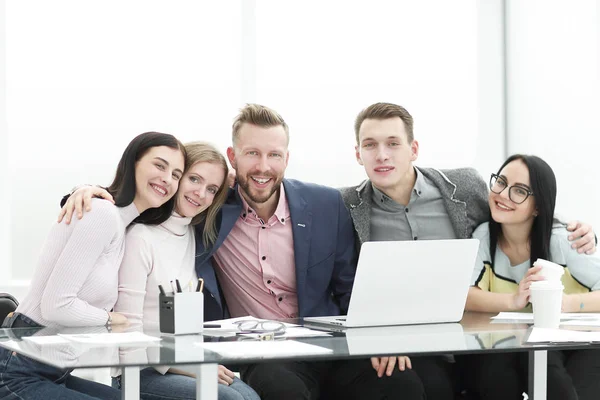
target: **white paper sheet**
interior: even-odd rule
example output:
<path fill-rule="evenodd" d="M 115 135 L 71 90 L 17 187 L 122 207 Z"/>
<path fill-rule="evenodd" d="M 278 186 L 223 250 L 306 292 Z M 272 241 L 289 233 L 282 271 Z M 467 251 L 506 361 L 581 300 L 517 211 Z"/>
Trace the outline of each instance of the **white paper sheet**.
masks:
<path fill-rule="evenodd" d="M 226 357 L 245 358 L 270 358 L 295 355 L 313 355 L 328 354 L 333 352 L 333 350 L 317 346 L 290 340 L 274 340 L 270 341 L 252 341 L 220 342 L 215 343 L 207 342 L 196 342 L 195 345 L 222 355 Z"/>
<path fill-rule="evenodd" d="M 537 328 L 533 327 L 531 333 L 526 341 L 529 343 L 569 343 L 573 342 L 582 343 L 600 342 L 600 332 L 594 332 L 578 331 L 559 329 Z"/>
<path fill-rule="evenodd" d="M 20 347 L 19 342 L 12 340 L 6 340 L 8 341 L 3 341 L 1 342 L 3 347 L 9 349 L 16 351 L 20 351 Z"/>
<path fill-rule="evenodd" d="M 58 334 L 59 336 L 74 342 L 85 343 L 111 344 L 118 345 L 130 345 L 134 344 L 139 345 L 150 345 L 157 344 L 162 339 L 147 335 L 140 332 L 127 332 L 125 333 L 111 333 L 89 334 Z"/>
<path fill-rule="evenodd" d="M 276 338 L 288 338 L 311 337 L 322 337 L 331 336 L 331 333 L 302 327 L 289 327 L 291 328 L 286 328 L 286 332 L 281 335 L 277 335 Z M 240 336 L 259 338 L 260 334 L 251 333 L 249 334 L 240 334 Z"/>
<path fill-rule="evenodd" d="M 513 312 L 501 312 L 497 315 L 490 318 L 493 320 L 501 320 L 520 321 L 529 323 L 533 323 L 534 319 L 533 317 L 533 313 Z M 600 313 L 561 313 L 561 321 L 572 320 L 576 320 L 597 321 L 600 323 Z"/>
<path fill-rule="evenodd" d="M 512 320 L 525 321 L 529 321 L 533 323 L 533 314 L 531 313 L 509 312 L 501 312 L 497 315 L 490 318 L 493 320 Z"/>
<path fill-rule="evenodd" d="M 35 336 L 23 337 L 23 341 L 24 340 L 30 341 L 39 345 L 43 345 L 62 344 L 70 343 L 70 341 L 63 337 L 56 335 L 52 335 L 50 336 Z"/>
<path fill-rule="evenodd" d="M 203 336 L 216 337 L 231 337 L 236 335 L 237 330 L 229 329 L 208 328 L 204 328 L 202 332 Z"/>
<path fill-rule="evenodd" d="M 560 325 L 563 326 L 579 326 L 596 327 L 600 326 L 600 319 L 571 319 L 573 320 L 569 320 L 561 321 Z"/>
<path fill-rule="evenodd" d="M 562 313 L 561 315 L 561 319 L 591 319 L 596 320 L 600 319 L 600 313 L 585 313 L 581 312 L 583 313 Z"/>

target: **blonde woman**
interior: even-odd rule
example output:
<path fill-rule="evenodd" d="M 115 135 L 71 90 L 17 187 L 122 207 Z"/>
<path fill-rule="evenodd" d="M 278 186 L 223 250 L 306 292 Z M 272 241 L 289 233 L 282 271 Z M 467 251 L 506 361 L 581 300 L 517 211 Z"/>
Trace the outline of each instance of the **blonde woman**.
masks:
<path fill-rule="evenodd" d="M 197 282 L 198 278 L 195 268 L 196 240 L 202 240 L 205 247 L 211 246 L 217 238 L 216 217 L 227 196 L 227 181 L 228 168 L 224 158 L 213 146 L 200 142 L 185 144 L 187 156 L 186 168 L 176 196 L 175 211 L 167 221 L 155 226 L 135 225 L 127 233 L 126 242 L 127 250 L 119 273 L 119 296 L 115 309 L 132 321 L 141 321 L 145 329 L 158 327 L 158 284 L 170 291 L 170 282 L 178 279 L 182 286 Z M 196 388 L 195 377 L 187 372 L 167 367 L 145 368 L 141 373 L 141 396 L 156 399 L 195 399 Z M 224 366 L 219 366 L 219 400 L 259 400 L 258 395 Z M 203 224 L 202 238 L 195 238 L 197 224 Z M 117 376 L 112 385 L 120 388 L 120 380 Z"/>

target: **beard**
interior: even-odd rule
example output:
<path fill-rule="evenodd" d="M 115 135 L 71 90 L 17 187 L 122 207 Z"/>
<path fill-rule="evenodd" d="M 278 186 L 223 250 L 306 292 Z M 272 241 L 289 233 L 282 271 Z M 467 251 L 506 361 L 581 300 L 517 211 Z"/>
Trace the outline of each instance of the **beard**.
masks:
<path fill-rule="evenodd" d="M 256 204 L 260 204 L 264 203 L 270 199 L 275 193 L 279 192 L 280 187 L 283 177 L 278 177 L 270 175 L 267 176 L 273 180 L 271 191 L 258 193 L 250 186 L 250 181 L 252 178 L 248 175 L 246 176 L 238 176 L 237 178 L 239 186 L 243 189 L 244 193 L 248 196 L 250 200 Z"/>

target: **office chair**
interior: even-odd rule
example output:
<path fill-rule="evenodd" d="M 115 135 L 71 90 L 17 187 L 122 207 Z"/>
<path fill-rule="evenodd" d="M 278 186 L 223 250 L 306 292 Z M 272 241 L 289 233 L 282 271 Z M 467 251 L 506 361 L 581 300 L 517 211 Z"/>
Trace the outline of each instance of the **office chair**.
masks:
<path fill-rule="evenodd" d="M 0 293 L 0 325 L 9 313 L 15 311 L 18 305 L 18 301 L 11 295 L 7 293 Z"/>

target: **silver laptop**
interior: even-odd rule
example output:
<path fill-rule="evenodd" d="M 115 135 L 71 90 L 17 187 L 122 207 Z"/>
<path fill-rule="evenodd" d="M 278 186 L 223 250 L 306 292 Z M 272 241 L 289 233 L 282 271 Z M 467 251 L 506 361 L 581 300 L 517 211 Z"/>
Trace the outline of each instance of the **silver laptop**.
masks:
<path fill-rule="evenodd" d="M 448 240 L 392 241 L 368 242 L 363 244 L 360 253 L 347 316 L 313 317 L 304 318 L 305 322 L 344 327 L 357 327 L 455 322 L 459 321 L 462 317 L 479 243 L 478 239 L 456 239 Z"/>

